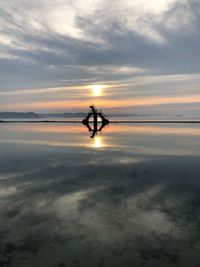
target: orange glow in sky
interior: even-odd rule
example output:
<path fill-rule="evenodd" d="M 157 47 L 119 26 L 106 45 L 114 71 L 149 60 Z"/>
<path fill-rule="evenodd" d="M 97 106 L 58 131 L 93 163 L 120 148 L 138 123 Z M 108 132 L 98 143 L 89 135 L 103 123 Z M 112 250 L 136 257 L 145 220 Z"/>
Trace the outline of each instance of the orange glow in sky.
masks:
<path fill-rule="evenodd" d="M 111 99 L 100 98 L 95 101 L 95 105 L 100 108 L 116 108 L 123 107 L 127 108 L 137 106 L 144 106 L 159 105 L 180 103 L 200 103 L 200 95 L 184 95 L 186 96 L 160 97 L 157 96 L 153 97 L 130 98 L 118 99 L 115 100 Z M 7 104 L 7 109 L 13 108 L 16 110 L 25 110 L 29 109 L 34 110 L 58 110 L 56 111 L 65 110 L 85 110 L 91 102 L 91 98 L 84 98 L 86 99 L 72 100 L 59 100 L 43 102 L 44 101 L 38 102 L 20 103 L 12 104 L 11 108 Z"/>

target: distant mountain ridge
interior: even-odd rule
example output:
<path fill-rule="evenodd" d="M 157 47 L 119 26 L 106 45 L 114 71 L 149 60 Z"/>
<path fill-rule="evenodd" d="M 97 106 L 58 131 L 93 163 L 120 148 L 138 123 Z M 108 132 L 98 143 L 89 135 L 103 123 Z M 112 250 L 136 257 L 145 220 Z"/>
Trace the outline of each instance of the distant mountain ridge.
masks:
<path fill-rule="evenodd" d="M 67 113 L 66 112 L 62 113 L 52 113 L 42 114 L 38 114 L 42 117 L 46 117 L 59 118 L 67 118 L 80 117 L 82 118 L 86 116 L 86 113 L 80 112 L 73 113 L 71 112 Z"/>
<path fill-rule="evenodd" d="M 52 113 L 36 113 L 31 111 L 29 112 L 15 112 L 3 111 L 1 112 L 0 113 L 0 120 L 7 119 L 39 119 L 43 120 L 45 119 L 50 120 L 54 118 L 57 119 L 65 119 L 78 118 L 82 119 L 86 117 L 88 113 L 84 112 L 72 112 Z M 138 117 L 153 117 L 155 116 L 164 117 L 167 115 L 155 114 L 132 114 L 114 113 L 102 113 L 109 119 L 119 118 Z M 185 115 L 179 114 L 174 114 L 174 117 L 182 117 Z"/>
<path fill-rule="evenodd" d="M 36 118 L 37 119 L 42 118 L 84 118 L 87 114 L 88 113 L 80 112 L 74 112 L 54 113 L 50 113 L 42 114 L 44 113 L 26 112 L 0 112 L 0 119 L 7 119 L 14 118 L 12 119 Z M 139 115 L 133 114 L 105 114 L 106 116 L 113 117 L 122 117 L 137 116 Z"/>
<path fill-rule="evenodd" d="M 32 112 L 0 112 L 0 118 L 41 118 L 39 114 Z"/>
<path fill-rule="evenodd" d="M 85 113 L 80 112 L 74 113 L 51 113 L 43 114 L 31 112 L 0 112 L 0 116 L 1 120 L 3 118 L 48 118 L 46 117 L 55 118 L 68 118 L 79 117 L 83 117 L 87 114 Z"/>

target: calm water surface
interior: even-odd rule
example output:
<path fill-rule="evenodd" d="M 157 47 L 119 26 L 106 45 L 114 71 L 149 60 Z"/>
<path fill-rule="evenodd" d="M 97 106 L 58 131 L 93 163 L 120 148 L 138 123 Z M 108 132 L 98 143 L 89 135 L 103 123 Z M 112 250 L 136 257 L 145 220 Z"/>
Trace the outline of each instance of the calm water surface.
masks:
<path fill-rule="evenodd" d="M 191 124 L 143 125 L 126 124 L 122 125 L 110 125 L 93 139 L 90 139 L 86 128 L 80 124 L 57 125 L 49 124 L 1 124 L 0 129 L 0 266 L 23 267 L 52 267 L 85 266 L 89 267 L 134 266 L 185 266 L 196 267 L 200 265 L 200 126 Z"/>

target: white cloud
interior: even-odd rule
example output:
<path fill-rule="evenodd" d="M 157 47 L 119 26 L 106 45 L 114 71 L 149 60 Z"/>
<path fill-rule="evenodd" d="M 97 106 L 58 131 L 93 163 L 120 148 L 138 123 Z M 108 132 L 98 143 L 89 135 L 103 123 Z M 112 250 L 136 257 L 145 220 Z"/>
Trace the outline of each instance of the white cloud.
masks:
<path fill-rule="evenodd" d="M 46 32 L 59 34 L 63 36 L 68 36 L 82 40 L 87 40 L 91 42 L 103 42 L 102 37 L 99 36 L 98 31 L 104 31 L 112 28 L 114 22 L 120 27 L 121 31 L 130 31 L 130 33 L 136 34 L 159 44 L 166 43 L 167 40 L 160 30 L 160 25 L 167 28 L 179 29 L 187 25 L 191 24 L 191 9 L 186 0 L 176 1 L 178 0 L 154 0 L 150 1 L 142 0 L 137 0 L 133 1 L 127 0 L 115 0 L 111 2 L 104 0 L 89 0 L 85 1 L 81 0 L 67 0 L 52 1 L 42 0 L 32 1 L 22 0 L 20 1 L 15 0 L 2 3 L 2 9 L 7 20 L 6 25 L 2 18 L 0 24 L 1 29 L 9 28 L 14 30 L 16 27 L 22 32 L 27 30 L 34 34 L 38 34 Z M 15 37 L 11 34 L 3 34 L 3 42 L 9 44 Z M 177 3 L 181 5 L 171 13 L 167 20 L 165 16 Z M 79 19 L 88 20 L 89 25 L 86 27 L 80 23 L 77 23 Z M 91 34 L 91 29 L 93 29 Z"/>
<path fill-rule="evenodd" d="M 105 0 L 14 0 L 6 1 L 0 0 L 0 76 L 1 82 L 0 87 L 1 91 L 16 89 L 57 86 L 89 82 L 110 81 L 134 78 L 142 74 L 151 75 L 190 73 L 199 73 L 199 67 L 198 55 L 199 51 L 198 20 L 198 0 L 115 0 L 111 1 Z"/>

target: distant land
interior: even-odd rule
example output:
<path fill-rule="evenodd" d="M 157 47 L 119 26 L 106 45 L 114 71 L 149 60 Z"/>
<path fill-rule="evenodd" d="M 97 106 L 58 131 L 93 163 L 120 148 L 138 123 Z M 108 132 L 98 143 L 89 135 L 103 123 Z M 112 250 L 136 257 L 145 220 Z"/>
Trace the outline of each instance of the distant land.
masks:
<path fill-rule="evenodd" d="M 40 115 L 33 112 L 0 112 L 0 118 L 41 118 Z"/>
<path fill-rule="evenodd" d="M 83 112 L 67 113 L 49 113 L 43 114 L 31 112 L 0 112 L 0 119 L 8 119 L 12 118 L 14 119 L 18 119 L 23 118 L 21 119 L 27 118 L 31 118 L 35 119 L 40 118 L 83 118 L 88 114 Z M 131 114 L 106 114 L 106 116 L 117 117 L 126 117 L 133 116 L 137 116 L 139 115 Z"/>
<path fill-rule="evenodd" d="M 1 120 L 3 118 L 48 118 L 46 117 L 55 118 L 68 118 L 79 117 L 83 117 L 87 114 L 81 112 L 75 113 L 52 113 L 42 114 L 31 112 L 0 112 L 0 116 Z"/>

